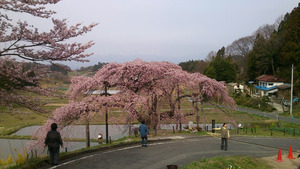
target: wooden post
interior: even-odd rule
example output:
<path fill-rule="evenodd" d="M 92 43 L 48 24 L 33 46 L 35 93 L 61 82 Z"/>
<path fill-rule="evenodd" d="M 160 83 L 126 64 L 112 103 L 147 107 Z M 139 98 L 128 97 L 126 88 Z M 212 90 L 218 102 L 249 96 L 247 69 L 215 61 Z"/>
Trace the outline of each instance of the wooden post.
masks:
<path fill-rule="evenodd" d="M 132 135 L 131 130 L 132 130 L 131 127 L 131 121 L 129 124 L 129 136 L 131 136 Z"/>
<path fill-rule="evenodd" d="M 216 120 L 212 119 L 212 133 L 215 133 L 215 130 L 213 130 L 215 127 L 215 121 Z"/>
<path fill-rule="evenodd" d="M 86 121 L 86 147 L 90 147 L 90 136 L 89 123 L 88 115 L 87 114 Z"/>
<path fill-rule="evenodd" d="M 272 128 L 271 130 L 271 137 L 273 135 Z"/>

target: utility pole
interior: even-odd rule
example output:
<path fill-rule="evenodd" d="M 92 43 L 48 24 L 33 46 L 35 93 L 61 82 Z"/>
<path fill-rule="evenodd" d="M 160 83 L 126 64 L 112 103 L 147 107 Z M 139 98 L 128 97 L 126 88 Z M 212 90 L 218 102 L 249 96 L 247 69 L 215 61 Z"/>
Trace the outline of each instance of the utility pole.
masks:
<path fill-rule="evenodd" d="M 293 114 L 292 113 L 293 99 L 293 71 L 294 67 L 292 63 L 291 77 L 291 91 L 290 106 L 290 113 L 291 117 Z"/>

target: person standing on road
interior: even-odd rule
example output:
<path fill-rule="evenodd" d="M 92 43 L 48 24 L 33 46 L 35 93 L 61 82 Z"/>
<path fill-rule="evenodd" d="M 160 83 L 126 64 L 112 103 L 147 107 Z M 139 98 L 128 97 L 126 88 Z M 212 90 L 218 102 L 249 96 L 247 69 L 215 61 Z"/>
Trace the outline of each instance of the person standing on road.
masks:
<path fill-rule="evenodd" d="M 63 144 L 60 133 L 57 130 L 57 125 L 56 123 L 52 123 L 51 126 L 51 131 L 48 132 L 46 138 L 45 137 L 44 147 L 48 146 L 48 150 L 50 154 L 50 158 L 52 166 L 53 165 L 58 165 L 59 151 L 59 147 L 60 145 L 63 149 Z"/>
<path fill-rule="evenodd" d="M 150 134 L 148 128 L 146 124 L 145 126 L 145 121 L 143 120 L 142 120 L 141 124 L 142 123 L 139 127 L 139 131 L 141 136 L 142 147 L 148 147 L 147 144 L 147 133 L 148 135 Z"/>
<path fill-rule="evenodd" d="M 227 151 L 228 145 L 228 139 L 230 138 L 229 129 L 227 127 L 227 123 L 224 123 L 222 128 L 213 128 L 213 130 L 221 130 L 221 150 L 223 150 Z"/>

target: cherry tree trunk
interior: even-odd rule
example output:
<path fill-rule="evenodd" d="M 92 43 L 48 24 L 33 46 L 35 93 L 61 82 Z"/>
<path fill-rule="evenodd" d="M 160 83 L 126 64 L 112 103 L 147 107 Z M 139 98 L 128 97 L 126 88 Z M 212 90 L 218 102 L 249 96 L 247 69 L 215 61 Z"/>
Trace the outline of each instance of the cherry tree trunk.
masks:
<path fill-rule="evenodd" d="M 180 117 L 179 122 L 179 127 L 180 129 L 178 130 L 182 131 L 182 122 Z M 178 99 L 180 96 L 179 86 L 178 84 L 177 97 Z M 178 103 L 178 110 L 180 110 L 181 109 L 180 104 L 181 103 L 179 98 Z"/>
<path fill-rule="evenodd" d="M 89 123 L 88 117 L 86 117 L 86 147 L 90 147 L 90 136 Z"/>
<path fill-rule="evenodd" d="M 201 109 L 203 121 L 203 128 L 205 129 L 206 128 L 206 124 L 204 112 L 203 106 L 203 102 L 201 102 Z"/>

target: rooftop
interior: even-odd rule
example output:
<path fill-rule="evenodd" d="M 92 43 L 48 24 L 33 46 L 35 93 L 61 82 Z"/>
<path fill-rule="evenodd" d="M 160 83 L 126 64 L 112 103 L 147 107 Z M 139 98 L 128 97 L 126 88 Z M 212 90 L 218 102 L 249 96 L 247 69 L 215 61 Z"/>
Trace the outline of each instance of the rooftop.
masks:
<path fill-rule="evenodd" d="M 276 89 L 276 86 L 270 87 L 268 88 L 264 86 L 254 86 L 256 89 L 261 90 L 267 91 L 271 90 Z"/>
<path fill-rule="evenodd" d="M 277 86 L 278 89 L 282 89 L 282 90 L 286 89 L 290 89 L 291 88 L 291 84 L 284 84 Z"/>
<path fill-rule="evenodd" d="M 284 80 L 275 76 L 276 75 L 262 75 L 258 77 L 255 79 L 259 81 L 270 82 L 284 82 Z"/>

